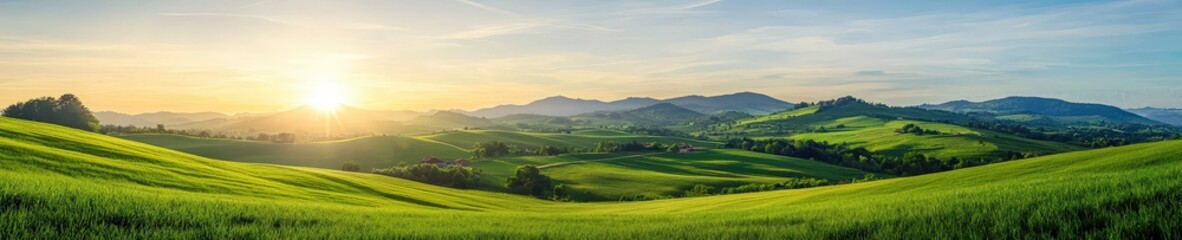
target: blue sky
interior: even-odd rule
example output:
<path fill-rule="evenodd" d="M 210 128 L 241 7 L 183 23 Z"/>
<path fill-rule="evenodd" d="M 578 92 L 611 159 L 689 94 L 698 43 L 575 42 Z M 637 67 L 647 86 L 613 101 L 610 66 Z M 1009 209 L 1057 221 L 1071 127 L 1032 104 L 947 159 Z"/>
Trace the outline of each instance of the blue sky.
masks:
<path fill-rule="evenodd" d="M 96 109 L 135 112 L 162 110 L 185 111 L 268 111 L 297 105 L 326 81 L 341 86 L 351 105 L 385 109 L 471 109 L 506 103 L 519 103 L 554 95 L 611 100 L 631 96 L 672 97 L 693 94 L 713 95 L 744 91 L 760 92 L 789 101 L 814 101 L 850 95 L 898 106 L 962 99 L 981 100 L 1017 95 L 1051 97 L 1129 107 L 1182 107 L 1182 22 L 1182 2 L 1176 1 L 731 1 L 460 1 L 0 1 L 0 102 L 13 102 L 38 96 L 75 92 Z"/>

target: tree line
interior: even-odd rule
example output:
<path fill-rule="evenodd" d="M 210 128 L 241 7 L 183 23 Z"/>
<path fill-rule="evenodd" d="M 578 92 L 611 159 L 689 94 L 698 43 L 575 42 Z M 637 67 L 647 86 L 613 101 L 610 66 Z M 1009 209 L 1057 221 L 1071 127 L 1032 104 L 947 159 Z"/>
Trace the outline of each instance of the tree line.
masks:
<path fill-rule="evenodd" d="M 101 129 L 99 121 L 93 116 L 91 112 L 82 102 L 79 98 L 72 94 L 64 94 L 58 98 L 50 97 L 43 97 L 31 99 L 27 101 L 16 103 L 4 108 L 2 116 L 54 124 L 82 130 L 96 132 Z"/>
<path fill-rule="evenodd" d="M 422 163 L 414 164 L 375 169 L 371 170 L 372 173 L 395 177 L 436 185 L 457 188 L 474 188 L 478 186 L 480 182 L 480 171 L 468 167 L 456 166 L 454 165 L 441 168 L 434 164 Z M 347 170 L 355 169 L 359 169 L 359 165 L 357 167 L 346 164 L 343 168 Z"/>
<path fill-rule="evenodd" d="M 812 140 L 736 138 L 728 140 L 724 145 L 725 148 L 741 149 L 778 155 L 809 159 L 871 172 L 887 173 L 899 176 L 910 176 L 974 166 L 1035 156 L 1036 154 L 1005 151 L 996 156 L 972 159 L 968 158 L 959 158 L 939 159 L 915 152 L 910 152 L 901 156 L 892 156 L 874 153 L 862 147 L 853 148 L 846 144 L 833 144 L 826 142 L 819 142 Z"/>

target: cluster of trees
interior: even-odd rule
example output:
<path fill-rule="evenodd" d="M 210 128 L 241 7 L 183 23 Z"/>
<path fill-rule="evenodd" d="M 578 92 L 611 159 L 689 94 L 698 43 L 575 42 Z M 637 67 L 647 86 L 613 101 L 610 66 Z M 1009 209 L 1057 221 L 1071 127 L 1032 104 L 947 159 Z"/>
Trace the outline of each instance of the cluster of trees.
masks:
<path fill-rule="evenodd" d="M 667 147 L 659 143 L 652 143 L 647 145 L 636 141 L 624 142 L 623 143 L 608 141 L 597 142 L 596 148 L 592 152 L 625 152 L 648 151 L 666 151 Z"/>
<path fill-rule="evenodd" d="M 805 106 L 818 106 L 818 111 L 824 111 L 836 107 L 851 103 L 871 104 L 861 99 L 850 96 L 846 96 L 840 98 L 829 100 L 819 101 L 814 104 L 805 104 Z M 889 107 L 884 104 L 879 103 L 872 105 L 883 107 Z"/>
<path fill-rule="evenodd" d="M 967 167 L 1034 156 L 1034 154 L 1008 151 L 1002 153 L 997 156 L 972 159 L 951 158 L 943 160 L 912 152 L 901 157 L 877 154 L 861 147 L 852 148 L 845 144 L 833 144 L 811 140 L 773 139 L 761 139 L 740 138 L 728 140 L 723 147 L 749 150 L 758 152 L 809 159 L 852 168 L 860 169 L 865 171 L 887 173 L 902 176 L 916 175 Z"/>
<path fill-rule="evenodd" d="M 390 176 L 431 184 L 456 188 L 473 188 L 479 185 L 480 179 L 480 171 L 471 169 L 473 168 L 452 165 L 444 168 L 441 168 L 434 164 L 410 164 L 412 165 L 395 166 L 387 168 L 373 169 L 372 173 Z"/>
<path fill-rule="evenodd" d="M 539 156 L 554 156 L 562 154 L 577 152 L 582 152 L 584 149 L 567 146 L 563 147 L 546 145 L 541 146 L 537 149 L 532 149 L 522 148 L 515 145 L 499 141 L 491 142 L 477 142 L 473 149 L 473 157 L 478 159 L 487 158 L 491 158 L 507 156 L 528 156 L 532 155 Z"/>
<path fill-rule="evenodd" d="M 829 185 L 829 180 L 810 178 L 792 178 L 779 183 L 761 184 L 756 183 L 724 188 L 723 188 L 715 194 L 728 194 L 756 192 L 792 189 L 808 188 Z"/>
<path fill-rule="evenodd" d="M 601 141 L 603 142 L 598 142 L 593 152 L 624 152 L 639 151 L 648 149 L 645 145 L 635 141 L 621 143 L 608 141 Z"/>
<path fill-rule="evenodd" d="M 896 131 L 902 133 L 908 134 L 923 135 L 938 135 L 942 134 L 940 131 L 932 129 L 924 129 L 914 124 L 908 124 L 904 125 L 901 129 L 897 129 Z"/>
<path fill-rule="evenodd" d="M 697 184 L 691 188 L 686 190 L 682 194 L 683 197 L 694 197 L 716 195 L 756 192 L 779 190 L 807 188 L 830 185 L 829 180 L 810 178 L 791 178 L 783 182 L 766 184 L 762 183 L 755 183 L 742 185 L 734 187 L 727 187 L 719 189 L 716 192 L 715 187 L 702 184 Z"/>
<path fill-rule="evenodd" d="M 1000 121 L 987 121 L 966 123 L 965 126 L 995 131 L 1032 139 L 1059 142 L 1094 148 L 1100 148 L 1173 139 L 1182 139 L 1182 134 L 1177 128 L 1166 126 L 1154 126 L 1132 123 L 1110 124 L 1098 124 L 1094 126 L 1081 127 L 1071 126 L 1060 129 L 1050 130 L 1043 128 L 1032 128 L 1016 123 L 1011 123 Z"/>
<path fill-rule="evenodd" d="M 563 192 L 564 198 L 569 199 L 569 194 L 564 184 L 561 189 L 553 189 L 552 182 L 548 176 L 543 175 L 537 167 L 532 165 L 525 165 L 517 168 L 514 175 L 508 178 L 505 185 L 509 192 L 543 198 L 547 197 L 556 190 Z"/>
<path fill-rule="evenodd" d="M 341 169 L 345 171 L 351 171 L 356 172 L 361 170 L 361 165 L 354 161 L 348 161 L 344 163 L 343 164 Z"/>
<path fill-rule="evenodd" d="M 35 98 L 24 102 L 19 102 L 9 106 L 3 110 L 2 116 L 54 124 L 87 131 L 99 131 L 101 128 L 99 121 L 94 117 L 89 109 L 85 107 L 79 98 L 71 94 L 65 94 L 58 98 L 48 97 Z"/>
<path fill-rule="evenodd" d="M 218 132 L 207 130 L 187 129 L 183 130 L 177 129 L 166 129 L 163 124 L 159 124 L 155 127 L 120 126 L 116 125 L 103 125 L 99 132 L 109 135 L 146 134 L 164 134 L 206 138 L 230 139 L 237 140 L 258 141 L 278 143 L 295 143 L 306 139 L 291 133 L 278 133 L 274 134 L 260 133 L 256 135 L 243 137 L 228 134 L 224 132 Z"/>

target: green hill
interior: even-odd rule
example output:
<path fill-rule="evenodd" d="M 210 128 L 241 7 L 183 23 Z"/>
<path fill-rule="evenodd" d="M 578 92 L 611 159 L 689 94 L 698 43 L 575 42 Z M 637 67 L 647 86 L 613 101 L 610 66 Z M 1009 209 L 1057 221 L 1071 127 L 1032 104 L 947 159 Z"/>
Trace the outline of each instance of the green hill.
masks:
<path fill-rule="evenodd" d="M 971 117 L 955 113 L 914 108 L 903 108 L 872 104 L 849 98 L 842 98 L 825 105 L 816 105 L 769 115 L 738 120 L 736 124 L 715 125 L 709 133 L 717 136 L 738 137 L 783 137 L 804 140 L 808 139 L 833 143 L 847 143 L 854 147 L 863 147 L 882 154 L 901 156 L 907 152 L 915 152 L 943 159 L 954 158 L 984 158 L 1000 156 L 1012 152 L 1043 155 L 1083 149 L 1069 144 L 1028 139 L 1003 133 L 960 126 L 955 124 L 974 121 Z M 935 130 L 940 134 L 913 134 L 895 132 L 909 123 L 924 129 Z"/>
<path fill-rule="evenodd" d="M 450 159 L 472 156 L 470 149 L 478 142 L 500 141 L 528 148 L 535 149 L 543 145 L 594 148 L 598 142 L 605 141 L 626 142 L 630 141 L 647 142 L 658 142 L 665 144 L 688 143 L 705 146 L 715 146 L 719 143 L 671 137 L 657 136 L 639 136 L 611 130 L 590 130 L 576 131 L 571 134 L 541 133 L 495 130 L 468 130 L 466 131 L 451 131 L 430 135 L 410 137 L 396 136 L 375 136 L 328 142 L 291 144 L 202 138 L 170 135 L 130 135 L 121 137 L 127 139 L 163 147 L 205 157 L 237 161 L 338 169 L 347 161 L 354 161 L 360 164 L 363 169 L 386 167 L 402 162 L 416 162 L 426 156 L 433 156 Z"/>
<path fill-rule="evenodd" d="M 625 197 L 643 196 L 647 198 L 657 198 L 665 196 L 675 196 L 699 183 L 719 189 L 754 183 L 774 183 L 783 182 L 790 178 L 810 178 L 825 179 L 834 183 L 863 177 L 866 173 L 862 171 L 809 160 L 736 150 L 705 150 L 694 153 L 622 153 L 600 154 L 575 154 L 551 157 L 514 157 L 475 162 L 473 167 L 481 169 L 492 182 L 503 183 L 507 177 L 512 175 L 517 166 L 528 164 L 540 166 L 543 172 L 558 183 L 566 184 L 573 190 L 572 199 L 582 201 L 616 200 Z"/>
<path fill-rule="evenodd" d="M 320 238 L 404 238 L 437 239 L 539 238 L 552 239 L 759 239 L 938 238 L 947 239 L 1066 238 L 1178 239 L 1182 223 L 1175 218 L 1182 214 L 1182 181 L 1170 181 L 1182 174 L 1182 141 L 1160 142 L 1062 154 L 919 176 L 818 188 L 627 203 L 556 203 L 505 194 L 449 189 L 369 174 L 270 165 L 216 161 L 130 141 L 40 123 L 0 118 L 0 236 L 13 239 L 40 238 L 68 239 L 87 238 Z"/>

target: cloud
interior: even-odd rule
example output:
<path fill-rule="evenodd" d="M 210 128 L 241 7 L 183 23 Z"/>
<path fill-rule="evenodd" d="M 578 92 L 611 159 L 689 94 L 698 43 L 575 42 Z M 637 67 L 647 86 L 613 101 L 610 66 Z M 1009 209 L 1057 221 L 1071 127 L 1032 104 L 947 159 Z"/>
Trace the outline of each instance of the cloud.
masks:
<path fill-rule="evenodd" d="M 257 15 L 243 14 L 221 13 L 199 12 L 193 12 L 189 13 L 159 13 L 164 16 L 179 17 L 226 17 L 237 18 L 252 19 L 272 23 L 286 25 L 300 26 L 300 25 L 291 23 L 286 21 L 282 21 L 278 19 L 274 18 L 261 16 Z"/>

